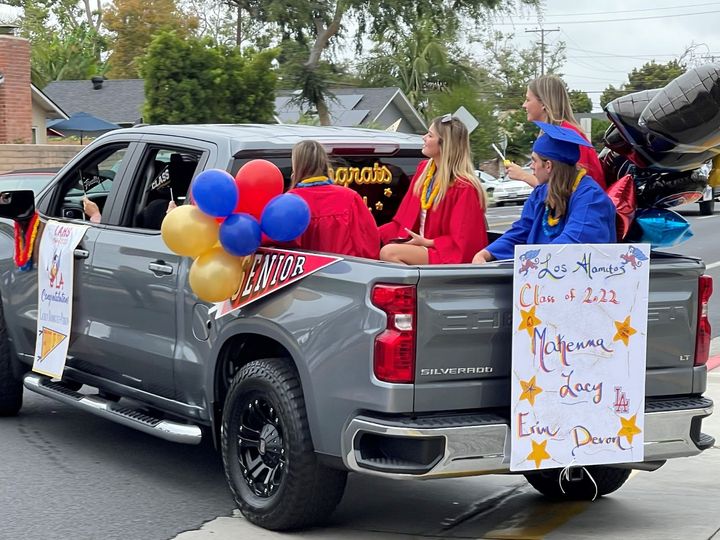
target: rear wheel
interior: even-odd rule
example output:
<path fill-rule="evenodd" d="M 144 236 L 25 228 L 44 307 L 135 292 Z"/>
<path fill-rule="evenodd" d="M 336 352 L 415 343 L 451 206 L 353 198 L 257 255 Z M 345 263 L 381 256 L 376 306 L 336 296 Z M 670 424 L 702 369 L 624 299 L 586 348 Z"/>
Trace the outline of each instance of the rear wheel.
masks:
<path fill-rule="evenodd" d="M 707 215 L 711 215 L 714 213 L 715 199 L 711 199 L 707 201 L 701 201 L 699 204 L 700 214 L 704 216 Z"/>
<path fill-rule="evenodd" d="M 23 390 L 22 381 L 14 375 L 12 363 L 12 355 L 7 335 L 7 331 L 4 320 L 4 314 L 0 305 L 0 416 L 13 416 L 17 415 L 22 406 L 23 394 Z"/>
<path fill-rule="evenodd" d="M 526 480 L 539 492 L 552 499 L 578 500 L 588 500 L 614 492 L 622 486 L 630 476 L 631 470 L 605 466 L 587 466 L 583 468 L 573 468 L 570 480 L 562 479 L 562 491 L 559 480 L 562 469 L 551 469 L 533 472 L 525 473 Z"/>
<path fill-rule="evenodd" d="M 286 359 L 263 359 L 251 362 L 240 369 L 231 383 L 223 412 L 222 433 L 222 452 L 226 476 L 238 507 L 249 521 L 262 527 L 273 530 L 297 529 L 317 524 L 329 516 L 343 496 L 347 472 L 331 469 L 319 464 L 311 440 L 301 386 L 296 372 Z"/>

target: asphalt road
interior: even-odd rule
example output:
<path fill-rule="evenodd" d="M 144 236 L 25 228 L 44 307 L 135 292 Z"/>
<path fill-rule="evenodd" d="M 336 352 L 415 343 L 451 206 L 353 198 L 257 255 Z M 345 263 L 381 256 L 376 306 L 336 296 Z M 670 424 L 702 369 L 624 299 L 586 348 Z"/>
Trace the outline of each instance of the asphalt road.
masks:
<path fill-rule="evenodd" d="M 168 443 L 98 418 L 34 394 L 26 393 L 26 404 L 18 418 L 0 418 L 0 540 L 240 540 L 302 538 L 306 539 L 397 540 L 409 538 L 578 539 L 604 539 L 707 540 L 720 538 L 720 517 L 715 510 L 720 493 L 720 446 L 693 458 L 673 460 L 656 472 L 636 472 L 618 492 L 595 502 L 553 504 L 536 494 L 520 476 L 491 476 L 430 481 L 392 481 L 351 474 L 344 499 L 325 527 L 293 534 L 277 534 L 254 527 L 235 513 L 217 455 L 210 446 L 192 447 Z M 720 401 L 720 371 L 709 374 L 709 397 Z M 703 424 L 703 431 L 720 436 L 720 414 L 715 414 Z"/>
<path fill-rule="evenodd" d="M 665 251 L 702 258 L 707 266 L 706 274 L 713 276 L 715 291 L 709 306 L 709 314 L 713 337 L 720 337 L 720 205 L 716 204 L 717 210 L 713 216 L 700 216 L 697 204 L 682 206 L 675 209 L 689 221 L 694 235 L 691 239 L 674 247 L 662 249 Z M 501 208 L 493 207 L 489 208 L 487 214 L 490 230 L 505 231 L 520 216 L 521 206 L 506 206 Z"/>

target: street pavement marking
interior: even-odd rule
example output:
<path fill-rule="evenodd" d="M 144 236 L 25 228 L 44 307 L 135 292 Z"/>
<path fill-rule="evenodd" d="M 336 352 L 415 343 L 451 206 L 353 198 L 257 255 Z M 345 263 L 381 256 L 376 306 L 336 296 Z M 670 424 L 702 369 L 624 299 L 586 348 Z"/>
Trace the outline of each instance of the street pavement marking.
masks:
<path fill-rule="evenodd" d="M 529 509 L 518 513 L 505 522 L 508 526 L 490 531 L 482 536 L 487 539 L 522 540 L 543 540 L 546 535 L 554 531 L 576 516 L 586 511 L 593 501 L 570 501 L 564 502 L 542 501 Z M 628 482 L 641 471 L 633 469 L 628 477 Z"/>
<path fill-rule="evenodd" d="M 710 216 L 706 216 L 698 217 L 697 219 L 699 220 L 712 218 L 717 217 L 714 215 L 708 215 Z"/>
<path fill-rule="evenodd" d="M 509 526 L 484 533 L 483 538 L 492 539 L 507 539 L 542 540 L 545 536 L 558 528 L 575 516 L 585 511 L 591 503 L 590 501 L 575 501 L 559 503 L 548 501 L 543 501 L 536 504 L 528 511 L 520 512 L 504 523 Z"/>
<path fill-rule="evenodd" d="M 720 266 L 720 261 L 718 261 L 706 265 L 706 270 L 712 269 Z"/>

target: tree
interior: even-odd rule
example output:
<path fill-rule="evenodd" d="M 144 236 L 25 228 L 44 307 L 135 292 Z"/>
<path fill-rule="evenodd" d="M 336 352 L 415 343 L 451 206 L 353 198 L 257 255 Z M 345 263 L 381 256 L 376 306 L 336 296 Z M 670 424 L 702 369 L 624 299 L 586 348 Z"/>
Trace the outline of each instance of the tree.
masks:
<path fill-rule="evenodd" d="M 519 48 L 512 46 L 511 36 L 495 33 L 490 39 L 485 41 L 486 58 L 483 63 L 487 66 L 489 78 L 483 90 L 488 98 L 493 100 L 497 109 L 500 132 L 506 137 L 507 145 L 505 153 L 508 158 L 522 164 L 526 163 L 532 145 L 537 136 L 538 131 L 535 125 L 527 121 L 526 111 L 520 107 L 524 101 L 528 84 L 540 75 L 540 66 L 541 58 L 540 51 L 537 47 Z M 565 44 L 559 41 L 545 55 L 545 74 L 557 74 L 565 58 Z"/>
<path fill-rule="evenodd" d="M 100 33 L 103 12 L 101 3 L 96 3 L 94 8 L 88 0 L 80 3 L 76 0 L 0 0 L 0 5 L 8 5 L 22 8 L 22 15 L 17 22 L 22 36 L 28 38 L 31 43 L 31 69 L 33 84 L 41 88 L 51 81 L 66 79 L 84 79 L 103 72 L 104 66 L 101 59 L 103 52 L 107 50 L 107 43 Z"/>
<path fill-rule="evenodd" d="M 197 26 L 197 20 L 178 9 L 174 0 L 116 0 L 107 8 L 105 19 L 106 28 L 115 35 L 112 44 L 112 53 L 109 59 L 109 75 L 115 78 L 139 78 L 139 60 L 145 53 L 153 37 L 162 31 L 175 31 L 179 37 L 188 36 Z"/>
<path fill-rule="evenodd" d="M 276 75 L 271 66 L 276 53 L 273 49 L 257 53 L 253 51 L 240 52 L 237 48 L 213 44 L 211 40 L 191 37 L 183 38 L 172 32 L 161 32 L 152 41 L 145 56 L 140 63 L 145 83 L 146 100 L 143 117 L 150 123 L 218 123 L 271 122 L 274 110 L 275 86 Z"/>
<path fill-rule="evenodd" d="M 572 107 L 574 113 L 588 113 L 592 112 L 593 105 L 591 100 L 587 93 L 580 91 L 574 90 L 570 90 L 569 94 Z"/>
<path fill-rule="evenodd" d="M 300 99 L 315 106 L 323 126 L 331 122 L 326 100 L 328 84 L 322 73 L 322 57 L 337 41 L 345 24 L 352 17 L 358 26 L 355 42 L 359 52 L 362 48 L 363 41 L 368 35 L 378 38 L 385 36 L 391 30 L 403 31 L 405 26 L 425 16 L 449 25 L 456 25 L 462 19 L 478 20 L 487 14 L 487 10 L 500 9 L 516 3 L 536 5 L 538 0 L 418 0 L 411 2 L 404 0 L 319 0 L 311 2 L 304 0 L 275 0 L 255 1 L 250 0 L 240 3 L 251 12 L 256 21 L 276 24 L 283 40 L 292 39 L 308 48 L 302 68 L 295 70 L 295 87 L 301 89 Z"/>
<path fill-rule="evenodd" d="M 360 65 L 360 71 L 364 83 L 370 86 L 397 86 L 401 88 L 411 103 L 421 114 L 425 114 L 429 104 L 428 99 L 431 93 L 446 90 L 451 86 L 472 83 L 477 83 L 477 70 L 468 57 L 453 44 L 457 42 L 457 30 L 426 17 L 417 21 L 406 33 L 390 30 L 383 41 L 376 44 L 371 53 L 371 57 Z"/>
<path fill-rule="evenodd" d="M 470 135 L 470 141 L 475 164 L 496 156 L 491 145 L 499 142 L 499 127 L 493 104 L 481 96 L 476 85 L 466 84 L 457 84 L 441 91 L 432 92 L 429 96 L 428 116 L 431 118 L 456 111 L 459 107 L 463 106 L 478 120 L 479 125 Z"/>
<path fill-rule="evenodd" d="M 608 86 L 601 95 L 599 104 L 603 107 L 616 98 L 630 93 L 663 87 L 677 77 L 683 74 L 686 70 L 686 66 L 677 60 L 673 60 L 665 64 L 658 64 L 654 60 L 645 64 L 639 68 L 634 68 L 628 75 L 628 83 L 616 88 L 612 85 Z"/>

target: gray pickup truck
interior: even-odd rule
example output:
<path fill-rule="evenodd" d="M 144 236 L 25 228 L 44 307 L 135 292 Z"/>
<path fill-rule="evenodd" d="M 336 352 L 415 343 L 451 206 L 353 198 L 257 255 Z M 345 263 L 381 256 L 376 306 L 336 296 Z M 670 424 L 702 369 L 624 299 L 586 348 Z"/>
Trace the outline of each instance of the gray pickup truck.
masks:
<path fill-rule="evenodd" d="M 66 165 L 35 201 L 28 192 L 2 193 L 0 232 L 0 415 L 19 414 L 23 388 L 168 440 L 197 445 L 203 436 L 214 440 L 221 451 L 229 486 L 242 513 L 252 522 L 272 530 L 309 526 L 329 515 L 341 499 L 348 471 L 400 479 L 427 479 L 509 472 L 508 438 L 510 397 L 512 264 L 407 267 L 348 257 L 217 320 L 189 289 L 187 277 L 191 261 L 167 250 L 157 229 L 149 227 L 142 211 L 152 199 L 170 196 L 156 188 L 159 175 L 168 174 L 178 201 L 197 172 L 211 167 L 235 171 L 250 158 L 272 159 L 289 178 L 291 145 L 304 138 L 318 139 L 328 149 L 347 184 L 358 189 L 381 221 L 391 216 L 421 157 L 420 137 L 367 130 L 294 126 L 153 126 L 116 131 L 99 138 Z M 713 445 L 714 439 L 701 431 L 702 419 L 712 413 L 713 402 L 705 397 L 709 340 L 707 305 L 712 286 L 699 259 L 654 252 L 651 260 L 644 463 L 589 467 L 601 496 L 620 488 L 633 468 L 655 470 L 668 459 L 696 455 Z M 14 263 L 12 219 L 37 209 L 41 219 L 85 223 L 75 192 L 87 173 L 111 186 L 95 200 L 102 209 L 102 223 L 91 224 L 75 252 L 75 281 L 72 332 L 63 380 L 54 380 L 30 371 L 34 355 L 38 307 L 37 272 L 19 272 Z M 590 498 L 595 493 L 584 469 L 574 470 L 562 493 L 558 487 L 558 469 L 525 474 L 529 483 L 551 497 Z M 371 175 L 372 170 L 388 170 L 391 174 Z"/>

